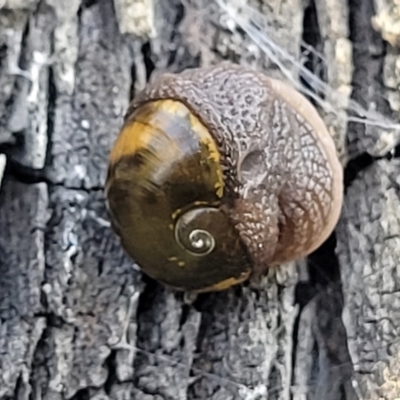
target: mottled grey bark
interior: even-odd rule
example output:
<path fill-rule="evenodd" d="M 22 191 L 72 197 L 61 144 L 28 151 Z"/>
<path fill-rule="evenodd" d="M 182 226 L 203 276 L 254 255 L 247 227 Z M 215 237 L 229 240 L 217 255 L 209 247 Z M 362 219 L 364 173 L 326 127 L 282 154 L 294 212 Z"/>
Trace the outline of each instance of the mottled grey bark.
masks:
<path fill-rule="evenodd" d="M 349 96 L 370 110 L 375 109 L 391 120 L 400 109 L 399 37 L 394 0 L 285 0 L 248 0 L 262 14 L 250 14 L 245 1 L 169 0 L 4 0 L 0 4 L 0 183 L 0 399 L 325 399 L 395 399 L 400 397 L 399 329 L 400 191 L 398 148 L 391 153 L 394 158 L 373 158 L 374 150 L 390 148 L 398 137 L 395 130 L 381 130 L 345 120 Z M 202 295 L 189 305 L 181 295 L 166 289 L 144 276 L 124 254 L 108 224 L 103 192 L 107 157 L 130 99 L 154 74 L 218 62 L 224 58 L 269 71 L 270 75 L 281 77 L 284 67 L 300 80 L 299 60 L 330 85 L 319 109 L 335 137 L 346 168 L 346 193 L 343 214 L 335 234 L 307 260 L 274 270 L 257 285 L 244 285 L 222 293 Z M 294 58 L 277 67 L 262 50 L 259 27 Z M 241 13 L 228 16 L 224 3 Z M 347 156 L 344 148 L 346 134 L 350 146 Z M 308 46 L 318 49 L 317 56 Z"/>

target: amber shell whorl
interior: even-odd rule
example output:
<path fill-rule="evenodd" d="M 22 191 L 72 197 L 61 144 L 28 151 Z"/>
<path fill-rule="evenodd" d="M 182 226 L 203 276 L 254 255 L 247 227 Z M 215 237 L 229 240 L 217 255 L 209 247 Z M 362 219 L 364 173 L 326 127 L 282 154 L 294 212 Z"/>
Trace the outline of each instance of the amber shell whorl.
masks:
<path fill-rule="evenodd" d="M 167 285 L 177 289 L 197 291 L 221 290 L 247 279 L 251 268 L 246 248 L 223 208 L 225 201 L 225 186 L 221 168 L 220 151 L 209 131 L 183 103 L 173 100 L 146 101 L 129 114 L 110 154 L 106 190 L 107 200 L 113 226 L 127 252 L 149 276 Z"/>

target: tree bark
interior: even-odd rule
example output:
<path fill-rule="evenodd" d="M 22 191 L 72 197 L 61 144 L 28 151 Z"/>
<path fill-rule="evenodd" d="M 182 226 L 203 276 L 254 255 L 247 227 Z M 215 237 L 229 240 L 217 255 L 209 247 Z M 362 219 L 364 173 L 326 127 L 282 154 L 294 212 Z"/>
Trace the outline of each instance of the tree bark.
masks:
<path fill-rule="evenodd" d="M 107 399 L 273 399 L 292 400 L 395 399 L 400 397 L 400 301 L 399 296 L 400 224 L 399 131 L 390 126 L 400 108 L 400 34 L 397 17 L 400 10 L 395 0 L 91 0 L 4 0 L 0 2 L 0 91 L 3 101 L 0 110 L 0 400 Z M 345 168 L 345 204 L 336 232 L 308 259 L 273 270 L 258 284 L 245 284 L 224 292 L 199 295 L 193 302 L 144 276 L 134 263 L 126 257 L 108 223 L 103 191 L 108 153 L 116 136 L 130 100 L 155 74 L 215 63 L 227 58 L 286 80 L 291 75 L 319 100 L 315 103 L 334 137 Z M 314 86 L 306 71 L 326 84 Z M 345 115 L 353 116 L 380 123 L 369 124 Z M 278 43 L 278 53 L 271 52 L 271 43 Z"/>

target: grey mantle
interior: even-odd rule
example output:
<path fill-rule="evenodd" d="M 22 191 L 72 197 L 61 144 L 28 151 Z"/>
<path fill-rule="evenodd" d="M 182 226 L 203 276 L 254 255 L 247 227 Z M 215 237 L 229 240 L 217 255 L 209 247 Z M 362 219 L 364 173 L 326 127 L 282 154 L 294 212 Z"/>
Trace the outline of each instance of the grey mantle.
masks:
<path fill-rule="evenodd" d="M 266 57 L 259 41 L 255 44 L 250 25 L 241 26 L 220 6 L 224 2 L 249 17 L 246 1 L 168 0 L 1 0 L 0 5 L 0 214 L 0 400 L 163 399 L 286 399 L 301 400 L 400 399 L 400 166 L 399 149 L 389 145 L 396 142 L 396 133 L 366 128 L 365 124 L 339 118 L 346 106 L 328 93 L 336 93 L 394 121 L 400 108 L 400 57 L 399 6 L 395 0 L 248 0 L 248 4 L 265 17 L 272 36 L 293 58 L 289 69 L 302 62 L 329 85 L 323 101 L 342 111 L 335 115 L 320 109 L 328 126 L 335 132 L 345 168 L 346 192 L 342 216 L 334 235 L 306 261 L 274 270 L 257 286 L 244 285 L 222 293 L 201 295 L 192 303 L 143 276 L 122 251 L 108 224 L 103 191 L 107 156 L 131 97 L 155 74 L 229 59 L 280 75 L 282 71 Z M 370 150 L 391 147 L 391 153 Z"/>

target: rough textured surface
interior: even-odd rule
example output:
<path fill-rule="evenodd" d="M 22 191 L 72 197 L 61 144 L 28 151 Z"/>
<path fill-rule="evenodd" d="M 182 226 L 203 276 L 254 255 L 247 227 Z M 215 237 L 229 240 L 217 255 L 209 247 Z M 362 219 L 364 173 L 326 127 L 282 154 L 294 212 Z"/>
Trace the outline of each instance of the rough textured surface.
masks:
<path fill-rule="evenodd" d="M 400 349 L 398 339 L 400 331 L 400 300 L 398 294 L 398 278 L 399 270 L 398 253 L 400 246 L 399 193 L 399 178 L 397 172 L 400 166 L 399 159 L 389 161 L 381 160 L 360 175 L 360 179 L 356 181 L 349 187 L 347 199 L 338 233 L 344 239 L 339 248 L 345 306 L 343 318 L 346 325 L 349 349 L 362 392 L 370 395 L 366 398 L 377 399 L 381 398 L 390 399 L 398 398 L 400 391 L 399 381 Z"/>
<path fill-rule="evenodd" d="M 398 294 L 399 210 L 398 147 L 391 152 L 392 159 L 375 159 L 364 152 L 368 142 L 392 140 L 395 135 L 354 122 L 347 126 L 350 162 L 346 170 L 347 191 L 344 210 L 337 232 L 305 262 L 274 270 L 256 286 L 245 285 L 223 293 L 202 295 L 192 302 L 142 276 L 122 251 L 108 225 L 102 188 L 105 176 L 107 156 L 131 96 L 156 74 L 228 59 L 261 69 L 267 69 L 276 78 L 288 69 L 298 79 L 300 60 L 334 89 L 348 96 L 351 70 L 352 100 L 390 118 L 399 108 L 399 65 L 395 14 L 390 14 L 390 25 L 382 23 L 388 12 L 398 6 L 395 0 L 302 1 L 298 0 L 158 1 L 99 0 L 62 2 L 54 0 L 0 0 L 0 94 L 0 153 L 6 155 L 7 163 L 0 193 L 0 399 L 264 399 L 399 399 L 399 314 Z M 276 66 L 263 33 L 267 33 L 291 55 Z M 326 114 L 326 121 L 341 135 L 347 130 L 343 121 L 336 121 Z M 347 102 L 337 104 L 327 95 L 327 102 L 343 108 Z M 316 57 L 310 46 L 316 47 L 322 57 Z M 129 14 L 136 5 L 142 13 Z"/>
<path fill-rule="evenodd" d="M 364 154 L 348 167 L 348 186 L 342 219 L 338 228 L 339 245 L 338 249 L 343 287 L 344 303 L 343 320 L 346 327 L 348 346 L 355 372 L 353 383 L 363 399 L 397 399 L 400 393 L 399 379 L 399 357 L 398 338 L 399 322 L 397 297 L 399 248 L 399 219 L 398 150 L 394 149 L 388 159 L 374 160 Z M 351 1 L 350 6 L 350 37 L 354 43 L 354 53 L 353 98 L 389 116 L 396 110 L 396 99 L 393 95 L 396 84 L 396 68 L 393 62 L 398 56 L 398 51 L 383 40 L 370 24 L 375 13 L 382 14 L 384 3 L 389 7 L 395 7 L 395 2 L 371 2 Z M 361 124 L 349 124 L 349 141 L 355 143 L 371 135 L 371 131 Z M 387 137 L 386 131 L 376 130 L 372 135 L 384 141 Z M 353 165 L 365 168 L 358 176 L 354 175 Z M 359 18 L 360 14 L 365 15 L 364 19 Z"/>
<path fill-rule="evenodd" d="M 384 40 L 394 47 L 398 47 L 400 44 L 400 5 L 397 1 L 393 0 L 375 0 L 376 15 L 373 16 L 372 20 L 372 24 L 375 29 L 380 32 Z"/>
<path fill-rule="evenodd" d="M 129 33 L 145 39 L 152 38 L 155 34 L 154 7 L 154 0 L 115 0 L 114 3 L 116 16 L 118 21 L 119 29 L 120 33 L 124 34 Z"/>
<path fill-rule="evenodd" d="M 330 234 L 337 221 L 342 199 L 342 168 L 337 159 L 335 147 L 330 135 L 319 116 L 304 98 L 300 97 L 290 86 L 279 83 L 255 72 L 230 63 L 222 63 L 215 67 L 190 69 L 180 74 L 165 74 L 139 94 L 131 104 L 127 115 L 128 121 L 134 111 L 146 102 L 170 99 L 181 101 L 193 111 L 210 130 L 221 152 L 221 165 L 227 197 L 240 196 L 232 207 L 228 204 L 230 216 L 254 263 L 256 274 L 262 272 L 266 266 L 296 260 L 318 247 Z M 121 232 L 128 228 L 121 224 Z M 259 218 L 258 225 L 253 223 Z"/>

